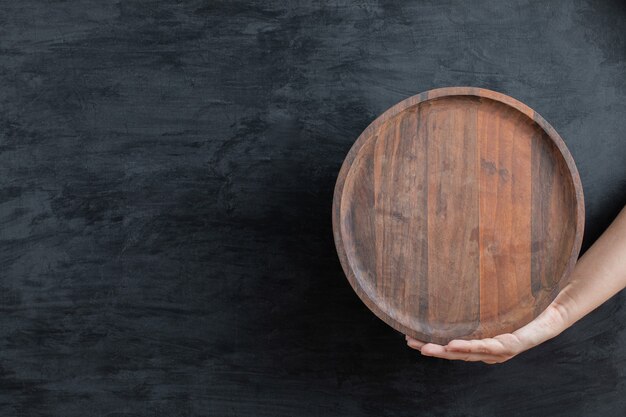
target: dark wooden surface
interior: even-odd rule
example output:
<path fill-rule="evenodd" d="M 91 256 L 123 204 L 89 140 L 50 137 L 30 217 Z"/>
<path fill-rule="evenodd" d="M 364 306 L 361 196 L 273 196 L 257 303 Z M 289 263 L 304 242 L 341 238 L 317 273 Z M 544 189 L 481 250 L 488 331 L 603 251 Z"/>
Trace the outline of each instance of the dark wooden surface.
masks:
<path fill-rule="evenodd" d="M 419 340 L 444 344 L 455 338 L 473 339 L 491 337 L 518 329 L 539 315 L 565 285 L 579 253 L 584 227 L 584 199 L 579 175 L 572 157 L 560 136 L 540 115 L 524 104 L 508 96 L 490 90 L 468 87 L 447 87 L 424 92 L 404 100 L 387 110 L 368 126 L 349 151 L 338 176 L 333 199 L 333 230 L 337 249 L 344 271 L 356 293 L 373 312 L 392 327 Z"/>
<path fill-rule="evenodd" d="M 404 337 L 380 321 L 358 300 L 344 276 L 334 248 L 330 215 L 334 185 L 342 162 L 357 136 L 386 108 L 419 92 L 448 85 L 474 85 L 500 91 L 524 102 L 544 116 L 565 139 L 581 173 L 587 211 L 584 249 L 599 235 L 626 202 L 626 38 L 626 12 L 622 1 L 261 1 L 2 1 L 0 7 L 0 416 L 415 416 L 621 416 L 626 408 L 626 312 L 620 295 L 558 338 L 501 366 L 453 363 L 422 357 L 405 346 Z"/>

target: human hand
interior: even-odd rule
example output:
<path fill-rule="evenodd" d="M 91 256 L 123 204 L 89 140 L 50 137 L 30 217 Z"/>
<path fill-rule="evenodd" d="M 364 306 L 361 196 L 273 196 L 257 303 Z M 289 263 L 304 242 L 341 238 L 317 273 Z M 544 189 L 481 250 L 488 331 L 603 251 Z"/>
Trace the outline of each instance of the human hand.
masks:
<path fill-rule="evenodd" d="M 430 356 L 452 360 L 460 360 L 473 362 L 480 361 L 490 364 L 500 363 L 508 360 L 531 347 L 524 344 L 525 343 L 512 333 L 497 335 L 495 338 L 488 338 L 480 340 L 463 340 L 457 339 L 453 340 L 444 346 L 432 343 L 425 343 L 407 336 L 406 337 L 408 346 L 420 351 L 423 356 Z"/>
<path fill-rule="evenodd" d="M 502 363 L 527 350 L 561 333 L 568 325 L 568 311 L 558 303 L 553 302 L 547 309 L 531 322 L 514 332 L 480 340 L 466 340 L 454 339 L 444 346 L 432 343 L 425 343 L 407 335 L 406 339 L 409 347 L 420 351 L 422 355 L 452 360 L 475 361 L 480 361 L 490 364 Z"/>
<path fill-rule="evenodd" d="M 626 217 L 626 206 L 609 227 L 578 261 L 569 278 L 569 282 L 548 307 L 534 320 L 512 333 L 503 334 L 495 337 L 481 340 L 453 340 L 444 346 L 420 341 L 407 336 L 407 344 L 412 348 L 421 351 L 422 355 L 454 360 L 481 361 L 489 364 L 505 362 L 515 356 L 556 336 L 621 290 L 626 288 Z"/>

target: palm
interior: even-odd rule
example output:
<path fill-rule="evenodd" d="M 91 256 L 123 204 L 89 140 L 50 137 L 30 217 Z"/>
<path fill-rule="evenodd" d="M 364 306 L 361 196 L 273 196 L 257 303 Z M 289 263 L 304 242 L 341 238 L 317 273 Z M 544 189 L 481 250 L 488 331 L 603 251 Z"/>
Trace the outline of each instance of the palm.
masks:
<path fill-rule="evenodd" d="M 524 350 L 523 345 L 519 338 L 513 334 L 508 333 L 491 338 L 479 340 L 453 340 L 445 346 L 439 345 L 432 343 L 424 343 L 407 336 L 407 341 L 409 346 L 418 350 L 425 356 L 432 356 L 451 360 L 480 361 L 491 364 L 504 362 Z"/>
<path fill-rule="evenodd" d="M 550 305 L 543 313 L 530 323 L 513 333 L 508 333 L 480 340 L 453 340 L 444 346 L 432 343 L 425 343 L 406 335 L 407 345 L 419 351 L 425 356 L 431 356 L 445 359 L 471 361 L 481 361 L 489 364 L 500 363 L 508 360 L 520 353 L 558 334 L 565 327 L 566 319 L 561 310 Z"/>

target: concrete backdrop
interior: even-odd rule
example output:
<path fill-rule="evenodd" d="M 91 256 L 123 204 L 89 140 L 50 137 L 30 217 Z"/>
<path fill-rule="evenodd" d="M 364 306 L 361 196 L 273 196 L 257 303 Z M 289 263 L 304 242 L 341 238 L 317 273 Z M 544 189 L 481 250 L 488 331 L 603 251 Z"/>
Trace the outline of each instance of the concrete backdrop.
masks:
<path fill-rule="evenodd" d="M 541 113 L 561 133 L 578 165 L 586 197 L 587 219 L 584 248 L 590 245 L 626 202 L 626 4 L 622 1 L 211 1 L 0 1 L 0 414 L 4 416 L 543 416 L 623 416 L 626 412 L 626 311 L 619 295 L 557 338 L 499 367 L 423 358 L 363 306 L 345 280 L 336 255 L 331 230 L 332 190 L 341 162 L 359 133 L 381 112 L 402 99 L 427 89 L 452 85 L 484 86 L 516 97 Z"/>

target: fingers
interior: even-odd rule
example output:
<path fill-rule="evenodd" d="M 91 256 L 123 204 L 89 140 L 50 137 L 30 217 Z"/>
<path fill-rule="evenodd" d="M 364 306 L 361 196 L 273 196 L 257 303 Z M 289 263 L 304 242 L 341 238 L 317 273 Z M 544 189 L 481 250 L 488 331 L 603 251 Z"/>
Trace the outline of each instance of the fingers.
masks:
<path fill-rule="evenodd" d="M 454 340 L 448 343 L 447 348 L 452 351 L 474 353 L 480 353 L 496 355 L 505 355 L 511 353 L 505 345 L 499 340 L 492 338 L 480 340 Z"/>
<path fill-rule="evenodd" d="M 480 361 L 491 364 L 502 362 L 505 359 L 501 356 L 485 353 L 463 352 L 459 351 L 450 350 L 443 346 L 435 344 L 429 343 L 423 345 L 421 349 L 422 355 L 451 360 L 459 360 L 473 362 Z"/>
<path fill-rule="evenodd" d="M 420 341 L 411 337 L 407 335 L 406 334 L 405 338 L 407 342 L 407 345 L 412 348 L 418 350 L 422 349 L 420 348 L 426 343 L 421 341 Z"/>
<path fill-rule="evenodd" d="M 491 364 L 504 362 L 519 353 L 519 341 L 513 334 L 505 334 L 490 338 L 479 340 L 463 340 L 455 339 L 444 346 L 433 343 L 426 343 L 413 338 L 407 335 L 406 337 L 407 345 L 412 348 L 418 350 L 425 356 L 430 356 L 449 360 L 480 361 Z"/>
<path fill-rule="evenodd" d="M 473 340 L 469 341 L 463 340 L 453 340 L 446 346 L 430 343 L 426 343 L 413 338 L 407 335 L 405 338 L 408 346 L 421 352 L 423 356 L 429 356 L 451 360 L 460 360 L 473 362 L 480 361 L 490 364 L 500 363 L 509 359 L 515 355 L 507 353 L 507 350 L 499 340 L 495 339 Z"/>
<path fill-rule="evenodd" d="M 454 340 L 448 343 L 447 348 L 454 351 L 462 352 L 483 353 L 501 356 L 507 356 L 512 357 L 524 350 L 523 344 L 517 337 L 512 334 L 504 334 L 492 338 L 488 338 L 480 340 Z"/>

